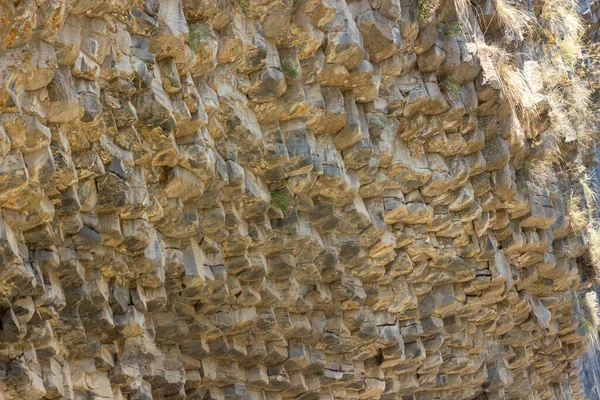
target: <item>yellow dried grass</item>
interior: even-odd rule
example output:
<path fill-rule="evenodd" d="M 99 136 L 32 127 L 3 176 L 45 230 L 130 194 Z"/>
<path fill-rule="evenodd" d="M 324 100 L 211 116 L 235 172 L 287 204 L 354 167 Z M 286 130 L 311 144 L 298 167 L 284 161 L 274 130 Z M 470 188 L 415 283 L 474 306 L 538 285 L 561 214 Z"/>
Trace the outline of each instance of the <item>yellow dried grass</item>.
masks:
<path fill-rule="evenodd" d="M 525 34 L 532 31 L 533 27 L 536 22 L 536 18 L 521 5 L 517 3 L 512 4 L 505 0 L 494 0 L 495 12 L 495 16 L 500 24 L 506 31 L 506 32 L 519 39 L 522 39 Z"/>
<path fill-rule="evenodd" d="M 586 340 L 589 346 L 599 348 L 598 328 L 600 324 L 600 319 L 599 312 L 600 308 L 597 295 L 595 291 L 588 291 L 581 299 L 580 303 L 582 311 L 582 320 L 584 328 L 586 332 Z"/>

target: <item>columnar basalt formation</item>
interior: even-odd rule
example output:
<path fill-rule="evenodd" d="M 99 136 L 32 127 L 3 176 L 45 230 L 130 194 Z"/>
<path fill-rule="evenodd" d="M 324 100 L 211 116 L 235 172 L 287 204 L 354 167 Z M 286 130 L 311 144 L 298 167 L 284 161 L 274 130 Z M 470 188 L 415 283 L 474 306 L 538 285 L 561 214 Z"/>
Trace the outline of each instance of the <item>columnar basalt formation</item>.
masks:
<path fill-rule="evenodd" d="M 567 161 L 578 160 L 577 137 L 566 137 L 561 144 L 549 132 L 552 115 L 538 69 L 557 45 L 513 31 L 508 46 L 492 0 L 464 5 L 464 10 L 449 1 L 431 5 L 432 17 L 424 15 L 425 2 L 390 0 L 4 0 L 0 6 L 0 398 L 9 399 L 445 399 L 565 399 L 582 397 L 575 360 L 586 350 L 585 328 L 580 317 L 577 293 L 588 279 L 578 266 L 586 251 L 585 239 L 570 229 L 566 191 L 552 182 L 543 190 L 532 190 L 518 180 L 524 165 L 562 151 Z M 515 105 L 492 44 L 502 41 L 514 56 L 509 67 L 526 77 L 531 96 Z M 532 16 L 544 5 L 534 1 Z"/>

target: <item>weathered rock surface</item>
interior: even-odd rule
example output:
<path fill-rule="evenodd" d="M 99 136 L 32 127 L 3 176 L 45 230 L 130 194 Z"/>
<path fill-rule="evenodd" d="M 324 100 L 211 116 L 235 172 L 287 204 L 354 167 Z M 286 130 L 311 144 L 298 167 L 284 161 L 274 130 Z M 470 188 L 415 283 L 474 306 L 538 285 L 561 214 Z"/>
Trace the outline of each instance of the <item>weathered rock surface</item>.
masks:
<path fill-rule="evenodd" d="M 136 0 L 102 1 L 31 0 L 0 3 L 0 399 L 418 399 L 567 399 L 582 395 L 575 360 L 587 349 L 574 291 L 584 285 L 576 260 L 586 250 L 582 238 L 568 234 L 564 197 L 554 188 L 535 195 L 517 185 L 516 173 L 534 143 L 547 145 L 542 132 L 526 139 L 504 94 L 492 62 L 472 44 L 486 39 L 472 12 L 462 33 L 447 36 L 433 23 L 418 26 L 411 2 L 395 0 Z M 439 21 L 457 20 L 453 3 L 442 4 Z M 442 83 L 450 74 L 460 82 L 456 92 Z"/>

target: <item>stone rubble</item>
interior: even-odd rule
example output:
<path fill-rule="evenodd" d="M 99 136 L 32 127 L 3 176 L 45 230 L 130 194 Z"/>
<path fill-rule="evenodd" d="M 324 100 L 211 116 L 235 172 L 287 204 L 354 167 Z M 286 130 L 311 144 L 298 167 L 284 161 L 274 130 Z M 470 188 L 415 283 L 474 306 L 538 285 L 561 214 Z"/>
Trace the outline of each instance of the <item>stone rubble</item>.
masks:
<path fill-rule="evenodd" d="M 441 2 L 437 20 L 419 25 L 412 0 L 5 0 L 0 7 L 0 399 L 205 399 L 298 400 L 371 399 L 583 399 L 576 361 L 587 349 L 576 291 L 586 283 L 577 263 L 587 246 L 581 236 L 570 234 L 564 194 L 555 187 L 534 195 L 516 183 L 523 160 L 553 151 L 543 95 L 535 96 L 538 119 L 534 127 L 522 127 L 505 94 L 493 59 L 474 44 L 498 36 L 498 26 L 482 31 L 472 11 L 462 33 L 451 35 L 440 26 L 458 19 L 453 2 Z M 523 55 L 521 62 L 534 68 L 540 59 Z M 484 19 L 493 20 L 494 7 L 481 7 Z M 454 91 L 447 82 L 451 76 L 458 82 Z"/>

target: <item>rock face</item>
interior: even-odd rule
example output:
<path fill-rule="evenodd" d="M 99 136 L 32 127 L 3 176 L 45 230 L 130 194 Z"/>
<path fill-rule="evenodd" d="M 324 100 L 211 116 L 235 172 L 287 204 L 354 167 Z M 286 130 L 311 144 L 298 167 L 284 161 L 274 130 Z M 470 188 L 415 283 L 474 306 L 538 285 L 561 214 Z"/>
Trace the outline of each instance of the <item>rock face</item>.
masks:
<path fill-rule="evenodd" d="M 587 350 L 576 291 L 586 283 L 576 263 L 587 247 L 581 236 L 570 234 L 564 194 L 554 185 L 536 193 L 517 183 L 523 161 L 558 151 L 546 131 L 550 122 L 545 97 L 531 83 L 535 124 L 524 126 L 506 92 L 493 55 L 479 49 L 499 34 L 490 0 L 479 19 L 472 10 L 457 13 L 453 3 L 443 1 L 434 20 L 419 24 L 414 3 L 402 0 L 38 0 L 0 1 L 0 399 L 415 399 L 562 399 L 582 397 L 575 360 Z M 517 61 L 518 70 L 535 71 L 548 45 L 529 41 L 530 55 Z M 461 17 L 460 29 L 446 29 Z"/>

